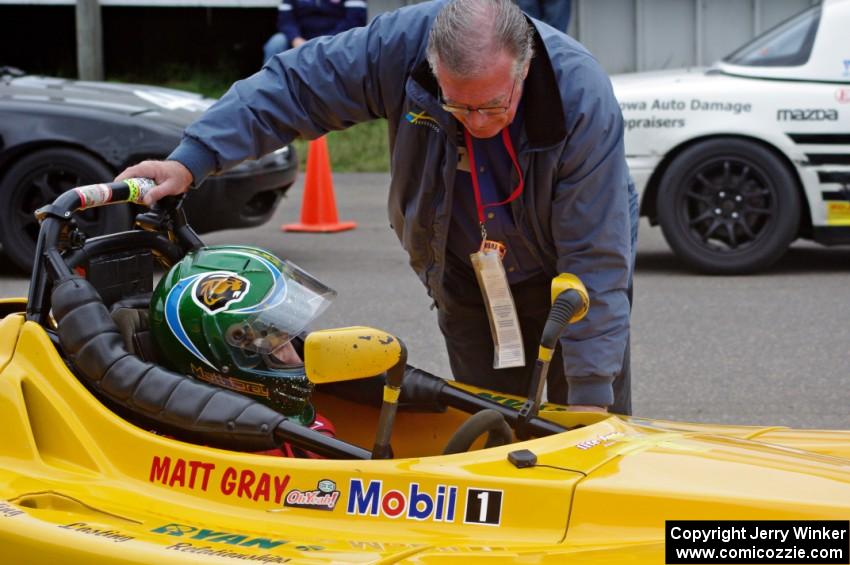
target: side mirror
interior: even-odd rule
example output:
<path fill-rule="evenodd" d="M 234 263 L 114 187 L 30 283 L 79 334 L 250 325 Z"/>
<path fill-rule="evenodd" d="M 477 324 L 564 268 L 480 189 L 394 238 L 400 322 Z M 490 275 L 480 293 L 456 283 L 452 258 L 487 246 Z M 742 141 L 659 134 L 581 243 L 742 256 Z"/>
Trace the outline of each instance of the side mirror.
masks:
<path fill-rule="evenodd" d="M 305 340 L 304 351 L 306 373 L 311 382 L 319 384 L 361 379 L 379 375 L 399 364 L 404 350 L 402 343 L 395 337 L 381 330 L 368 327 L 353 327 L 323 330 L 310 333 Z"/>

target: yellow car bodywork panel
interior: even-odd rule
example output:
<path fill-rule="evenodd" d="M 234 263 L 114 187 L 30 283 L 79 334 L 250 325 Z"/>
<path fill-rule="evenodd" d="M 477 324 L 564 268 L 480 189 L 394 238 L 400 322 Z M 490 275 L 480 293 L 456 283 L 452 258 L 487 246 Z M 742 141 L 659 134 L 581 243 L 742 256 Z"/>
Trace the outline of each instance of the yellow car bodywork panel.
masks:
<path fill-rule="evenodd" d="M 14 353 L 20 328 L 24 321 L 23 315 L 17 314 L 0 318 L 0 372 L 11 359 Z"/>
<path fill-rule="evenodd" d="M 850 430 L 815 430 L 795 429 L 779 426 L 772 427 L 679 422 L 641 418 L 632 416 L 620 418 L 639 430 L 715 435 L 733 438 L 753 440 L 803 451 L 832 456 L 850 460 Z M 540 412 L 540 416 L 569 428 L 606 419 L 606 415 L 570 412 L 564 406 L 543 403 Z M 485 391 L 459 383 L 452 383 L 455 387 L 470 391 L 475 391 L 480 396 L 519 410 L 525 399 L 515 396 Z"/>
<path fill-rule="evenodd" d="M 717 436 L 671 436 L 660 441 L 656 438 L 637 435 L 614 439 L 623 443 L 623 457 L 612 460 L 581 482 L 574 496 L 567 542 L 594 546 L 612 539 L 635 543 L 657 541 L 659 529 L 663 530 L 665 520 L 847 520 L 850 503 L 850 462 L 843 459 L 804 453 L 786 448 Z M 752 472 L 757 465 L 759 473 Z"/>
<path fill-rule="evenodd" d="M 110 412 L 73 377 L 41 328 L 32 322 L 23 324 L 15 357 L 0 374 L 0 425 L 6 432 L 0 463 L 0 499 L 7 501 L 0 513 L 0 546 L 12 550 L 25 563 L 60 554 L 64 563 L 92 562 L 92 554 L 107 562 L 181 562 L 207 554 L 205 548 L 259 556 L 322 561 L 372 561 L 434 544 L 458 547 L 513 541 L 525 545 L 560 543 L 565 533 L 572 490 L 583 474 L 562 469 L 534 469 L 534 481 L 528 481 L 528 471 L 514 468 L 505 457 L 511 446 L 438 458 L 371 461 L 343 461 L 296 459 L 230 452 L 179 442 L 135 427 Z M 557 438 L 539 439 L 541 459 L 562 448 Z M 287 501 L 315 500 L 314 508 L 287 506 Z M 374 550 L 374 542 L 397 544 L 389 549 Z M 317 490 L 321 481 L 329 492 Z"/>
<path fill-rule="evenodd" d="M 470 562 L 586 563 L 663 562 L 664 519 L 846 519 L 850 511 L 850 461 L 747 441 L 761 434 L 781 442 L 781 430 L 773 428 L 719 427 L 571 413 L 556 405 L 544 405 L 540 415 L 567 426 L 584 425 L 571 431 L 522 443 L 448 456 L 437 455 L 465 415 L 451 409 L 443 413 L 399 413 L 392 438 L 396 459 L 369 461 L 310 460 L 237 453 L 180 442 L 133 426 L 106 408 L 69 371 L 42 328 L 16 314 L 0 319 L 0 361 L 7 359 L 0 373 L 0 427 L 5 431 L 0 456 L 0 546 L 10 563 L 286 563 L 465 563 Z M 367 446 L 372 442 L 378 410 L 319 394 L 316 405 L 337 427 L 342 438 Z M 535 452 L 539 463 L 533 468 L 518 469 L 507 461 L 508 452 L 522 448 Z M 818 444 L 818 431 L 793 436 L 791 444 Z M 480 392 L 508 405 L 522 400 Z M 831 435 L 826 444 L 840 443 L 840 435 Z"/>

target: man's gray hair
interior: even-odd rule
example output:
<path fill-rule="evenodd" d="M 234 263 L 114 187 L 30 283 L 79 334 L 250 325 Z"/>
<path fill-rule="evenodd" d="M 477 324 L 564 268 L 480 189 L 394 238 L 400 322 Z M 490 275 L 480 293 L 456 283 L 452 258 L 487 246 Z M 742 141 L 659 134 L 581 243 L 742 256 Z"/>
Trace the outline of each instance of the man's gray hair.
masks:
<path fill-rule="evenodd" d="M 533 56 L 533 27 L 518 7 L 512 0 L 449 0 L 440 10 L 430 31 L 427 49 L 427 57 L 433 73 L 437 75 L 437 63 L 454 75 L 471 78 L 483 73 L 491 63 L 491 56 L 503 50 L 515 57 L 514 77 L 518 77 Z"/>

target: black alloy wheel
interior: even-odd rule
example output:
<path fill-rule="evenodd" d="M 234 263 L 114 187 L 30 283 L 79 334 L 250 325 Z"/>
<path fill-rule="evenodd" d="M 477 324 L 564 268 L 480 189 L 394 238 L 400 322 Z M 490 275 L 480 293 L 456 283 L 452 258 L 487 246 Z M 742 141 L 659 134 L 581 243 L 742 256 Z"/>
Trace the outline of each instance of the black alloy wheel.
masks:
<path fill-rule="evenodd" d="M 741 139 L 713 139 L 690 147 L 675 158 L 666 172 L 659 187 L 657 207 L 659 222 L 666 240 L 675 253 L 694 269 L 711 274 L 744 274 L 763 270 L 780 258 L 797 235 L 801 206 L 797 182 L 784 163 L 769 149 Z"/>
<path fill-rule="evenodd" d="M 19 267 L 28 273 L 32 268 L 39 225 L 33 214 L 36 209 L 51 202 L 60 194 L 74 187 L 111 181 L 115 174 L 103 163 L 85 152 L 67 148 L 51 148 L 32 153 L 22 158 L 9 168 L 0 182 L 0 240 L 4 253 Z M 77 225 L 86 235 L 93 236 L 129 228 L 132 221 L 130 206 L 125 205 L 113 205 L 76 214 Z"/>

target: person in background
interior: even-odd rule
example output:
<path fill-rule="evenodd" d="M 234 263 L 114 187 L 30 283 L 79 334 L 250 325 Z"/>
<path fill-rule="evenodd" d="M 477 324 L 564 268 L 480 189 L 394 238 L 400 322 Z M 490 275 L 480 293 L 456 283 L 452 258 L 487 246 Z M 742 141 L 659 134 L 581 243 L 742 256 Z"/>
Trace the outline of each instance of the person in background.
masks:
<path fill-rule="evenodd" d="M 388 206 L 389 221 L 436 308 L 455 379 L 508 394 L 526 395 L 550 303 L 551 278 L 569 272 L 585 283 L 592 304 L 586 317 L 565 329 L 548 374 L 548 399 L 584 411 L 631 413 L 629 347 L 631 293 L 638 214 L 637 198 L 625 159 L 623 118 L 609 79 L 592 55 L 574 39 L 524 15 L 512 0 L 451 0 L 418 3 L 371 19 L 370 25 L 313 41 L 270 59 L 261 71 L 237 83 L 185 131 L 181 143 L 165 161 L 146 161 L 125 170 L 118 178 L 149 177 L 158 184 L 144 197 L 148 206 L 163 196 L 184 193 L 210 175 L 272 151 L 298 137 L 309 139 L 380 117 L 388 120 L 391 169 Z M 499 285 L 492 297 L 514 296 L 515 311 L 487 299 L 481 282 Z M 507 338 L 496 344 L 487 315 L 492 313 L 509 316 L 493 326 Z"/>
<path fill-rule="evenodd" d="M 264 62 L 279 52 L 298 47 L 309 39 L 326 35 L 334 35 L 352 28 L 365 25 L 367 21 L 367 0 L 281 0 L 278 10 L 277 27 L 278 31 L 264 45 Z"/>
<path fill-rule="evenodd" d="M 570 0 L 516 0 L 517 4 L 527 15 L 540 20 L 560 31 L 566 33 L 570 22 L 572 1 Z"/>

